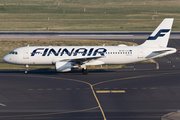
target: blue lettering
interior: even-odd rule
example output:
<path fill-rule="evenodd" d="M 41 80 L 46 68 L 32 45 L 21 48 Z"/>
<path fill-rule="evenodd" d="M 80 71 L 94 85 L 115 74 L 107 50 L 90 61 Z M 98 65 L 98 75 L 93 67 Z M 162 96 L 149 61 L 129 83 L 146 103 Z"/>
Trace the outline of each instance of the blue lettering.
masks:
<path fill-rule="evenodd" d="M 87 49 L 83 48 L 80 48 L 76 50 L 73 56 L 77 56 L 78 53 L 81 53 L 83 57 L 84 56 L 85 56 L 87 52 Z M 81 52 L 81 50 L 82 50 L 82 51 Z"/>
<path fill-rule="evenodd" d="M 31 54 L 31 56 L 34 56 L 37 52 L 37 50 L 44 50 L 44 48 L 38 48 L 34 50 Z M 39 53 L 39 52 L 38 51 L 38 53 Z"/>
<path fill-rule="evenodd" d="M 91 48 L 89 51 L 89 54 L 88 52 L 87 56 L 91 56 L 92 52 L 94 49 L 95 48 Z"/>
<path fill-rule="evenodd" d="M 42 56 L 46 56 L 47 52 L 49 49 L 50 48 L 46 48 L 44 51 Z"/>
<path fill-rule="evenodd" d="M 100 49 L 96 49 L 94 52 L 93 56 L 96 56 L 98 52 L 101 56 L 104 56 L 104 54 L 107 50 L 104 48 L 98 48 Z"/>
<path fill-rule="evenodd" d="M 56 56 L 58 56 L 60 51 L 61 51 L 61 47 L 58 51 L 57 53 L 54 49 L 52 49 L 50 50 L 47 56 L 48 56 L 52 53 Z"/>
<path fill-rule="evenodd" d="M 64 52 L 69 56 L 71 56 L 74 50 L 74 47 L 71 51 L 70 53 L 66 48 L 62 50 L 64 51 L 61 52 L 61 56 L 63 56 Z"/>

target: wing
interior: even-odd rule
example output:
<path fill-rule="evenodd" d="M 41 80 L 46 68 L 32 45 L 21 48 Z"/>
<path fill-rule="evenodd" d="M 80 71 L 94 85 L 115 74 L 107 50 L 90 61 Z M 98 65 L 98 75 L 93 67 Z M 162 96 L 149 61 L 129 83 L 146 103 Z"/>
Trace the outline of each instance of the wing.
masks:
<path fill-rule="evenodd" d="M 105 56 L 97 56 L 93 57 L 84 57 L 80 58 L 68 59 L 64 59 L 59 62 L 74 62 L 79 64 L 83 64 L 84 63 L 92 60 L 96 60 L 100 58 L 105 58 Z"/>

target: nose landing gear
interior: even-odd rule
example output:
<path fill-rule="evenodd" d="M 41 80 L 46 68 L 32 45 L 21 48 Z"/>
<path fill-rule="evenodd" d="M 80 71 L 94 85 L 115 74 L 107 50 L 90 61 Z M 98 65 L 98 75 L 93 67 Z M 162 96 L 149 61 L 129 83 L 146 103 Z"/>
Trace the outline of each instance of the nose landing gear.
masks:
<path fill-rule="evenodd" d="M 83 68 L 82 71 L 83 74 L 86 75 L 88 74 L 88 70 Z"/>
<path fill-rule="evenodd" d="M 25 74 L 29 73 L 28 72 L 28 67 L 30 66 L 26 65 Z"/>

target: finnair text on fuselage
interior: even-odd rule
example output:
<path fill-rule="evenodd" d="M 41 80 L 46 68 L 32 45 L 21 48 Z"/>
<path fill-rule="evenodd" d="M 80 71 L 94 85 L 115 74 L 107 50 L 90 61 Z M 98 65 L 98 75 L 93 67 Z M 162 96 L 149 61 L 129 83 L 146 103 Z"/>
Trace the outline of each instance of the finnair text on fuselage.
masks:
<path fill-rule="evenodd" d="M 76 49 L 77 48 L 71 48 L 71 50 L 69 50 L 66 48 L 60 48 L 57 50 L 56 50 L 53 48 L 38 48 L 34 50 L 33 51 L 31 54 L 31 56 L 35 56 L 37 54 L 42 54 L 42 56 L 50 56 L 52 54 L 55 56 L 63 56 L 65 54 L 69 56 L 77 56 L 77 54 L 82 54 L 82 56 L 96 56 L 98 53 L 102 56 L 104 56 L 105 52 L 107 52 L 107 49 L 103 48 L 96 48 L 98 49 L 92 48 L 88 49 L 84 48 L 80 48 Z"/>

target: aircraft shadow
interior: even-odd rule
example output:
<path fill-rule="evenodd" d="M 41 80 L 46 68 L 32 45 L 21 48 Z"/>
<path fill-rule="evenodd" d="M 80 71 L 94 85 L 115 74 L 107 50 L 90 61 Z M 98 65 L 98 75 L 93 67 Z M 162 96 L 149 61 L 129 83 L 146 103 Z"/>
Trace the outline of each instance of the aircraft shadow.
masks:
<path fill-rule="evenodd" d="M 48 69 L 38 69 L 34 70 L 28 70 L 28 74 L 47 74 L 52 75 L 61 74 L 65 74 L 72 73 L 73 74 L 74 72 L 74 75 L 79 74 L 77 75 L 81 74 L 84 75 L 82 74 L 82 70 L 81 69 L 75 70 L 73 70 L 69 72 L 56 72 L 56 70 Z M 101 73 L 114 72 L 118 70 L 114 69 L 89 69 L 89 71 L 88 69 L 89 73 Z M 24 74 L 25 70 L 0 70 L 0 73 L 20 73 Z"/>

